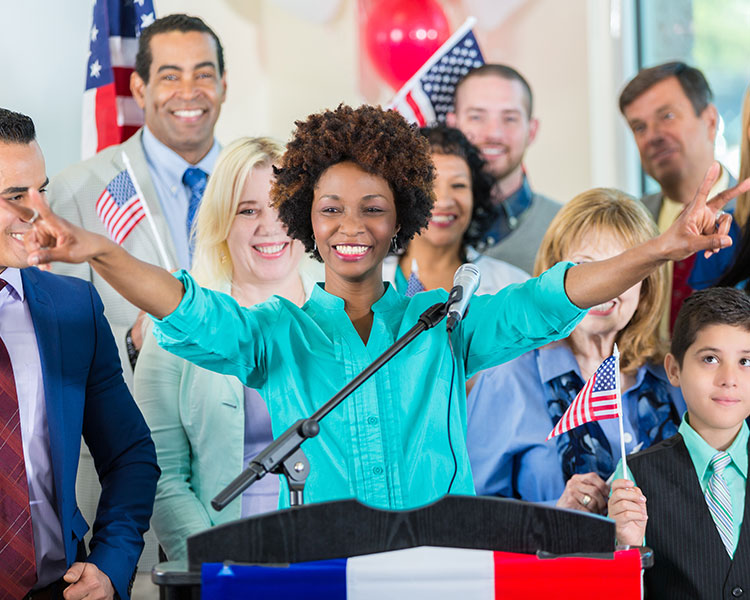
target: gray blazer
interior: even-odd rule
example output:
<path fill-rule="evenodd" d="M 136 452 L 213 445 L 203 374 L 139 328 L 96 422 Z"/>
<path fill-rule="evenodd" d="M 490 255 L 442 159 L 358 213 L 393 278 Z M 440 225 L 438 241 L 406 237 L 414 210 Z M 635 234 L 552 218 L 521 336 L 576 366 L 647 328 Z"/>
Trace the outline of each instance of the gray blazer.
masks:
<path fill-rule="evenodd" d="M 53 211 L 69 221 L 90 231 L 106 235 L 106 231 L 95 210 L 95 203 L 109 182 L 120 172 L 125 169 L 122 159 L 122 151 L 126 152 L 166 251 L 172 269 L 176 268 L 177 262 L 175 247 L 149 172 L 141 141 L 142 129 L 120 145 L 106 148 L 91 158 L 68 168 L 51 180 L 48 190 L 48 197 Z M 54 263 L 52 270 L 56 273 L 75 276 L 92 282 L 100 295 L 120 353 L 124 378 L 132 391 L 133 373 L 127 355 L 125 340 L 126 334 L 135 321 L 139 311 L 122 297 L 86 263 L 78 265 Z M 144 217 L 122 244 L 129 253 L 146 262 L 167 267 L 163 262 L 148 219 Z"/>
<path fill-rule="evenodd" d="M 483 250 L 483 254 L 493 258 L 507 262 L 529 273 L 533 273 L 535 258 L 542 239 L 550 223 L 560 208 L 561 204 L 534 192 L 531 207 L 520 216 L 520 221 L 516 229 L 498 243 Z"/>

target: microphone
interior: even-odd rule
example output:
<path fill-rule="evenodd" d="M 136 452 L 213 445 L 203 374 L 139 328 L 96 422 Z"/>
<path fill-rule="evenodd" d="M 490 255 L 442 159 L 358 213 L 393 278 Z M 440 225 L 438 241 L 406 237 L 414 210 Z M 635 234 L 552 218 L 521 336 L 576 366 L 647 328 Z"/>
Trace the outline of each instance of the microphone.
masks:
<path fill-rule="evenodd" d="M 451 333 L 459 321 L 463 318 L 471 298 L 478 288 L 480 281 L 480 272 L 476 265 L 469 263 L 465 263 L 458 268 L 454 276 L 453 287 L 449 295 L 447 302 L 447 331 Z"/>

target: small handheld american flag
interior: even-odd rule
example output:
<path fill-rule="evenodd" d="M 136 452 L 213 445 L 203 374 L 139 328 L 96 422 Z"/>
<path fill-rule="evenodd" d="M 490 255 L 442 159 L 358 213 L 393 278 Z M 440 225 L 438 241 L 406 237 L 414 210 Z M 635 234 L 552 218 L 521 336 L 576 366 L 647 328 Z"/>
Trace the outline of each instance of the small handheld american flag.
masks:
<path fill-rule="evenodd" d="M 456 84 L 469 71 L 484 64 L 484 60 L 471 28 L 477 20 L 471 16 L 428 60 L 406 84 L 402 87 L 388 106 L 402 114 L 410 123 L 417 123 L 420 127 L 445 122 L 445 115 L 453 110 L 453 100 Z"/>
<path fill-rule="evenodd" d="M 627 473 L 627 468 L 623 424 L 623 414 L 620 385 L 619 356 L 619 349 L 615 343 L 613 354 L 600 365 L 575 398 L 546 439 L 550 439 L 588 422 L 614 418 L 619 418 L 620 447 L 623 473 Z"/>
<path fill-rule="evenodd" d="M 135 227 L 145 216 L 144 205 L 126 169 L 114 177 L 106 187 L 96 202 L 95 207 L 97 214 L 102 221 L 110 238 L 118 244 L 122 244 L 127 237 Z"/>
<path fill-rule="evenodd" d="M 616 357 L 613 355 L 608 358 L 600 365 L 575 398 L 546 439 L 550 439 L 588 422 L 619 417 L 619 408 L 617 388 L 617 381 L 619 373 Z"/>

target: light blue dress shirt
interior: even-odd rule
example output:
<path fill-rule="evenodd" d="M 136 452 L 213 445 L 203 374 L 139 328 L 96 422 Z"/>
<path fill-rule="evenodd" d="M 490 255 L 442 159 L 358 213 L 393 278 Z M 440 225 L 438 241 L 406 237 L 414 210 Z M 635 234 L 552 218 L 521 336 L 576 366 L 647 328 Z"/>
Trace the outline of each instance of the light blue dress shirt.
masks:
<path fill-rule="evenodd" d="M 580 376 L 579 365 L 567 344 L 560 342 L 532 351 L 482 374 L 472 390 L 467 402 L 468 424 L 467 442 L 477 493 L 481 495 L 493 495 L 554 504 L 562 494 L 566 485 L 555 439 L 545 441 L 553 426 L 547 405 L 551 392 L 548 381 L 573 370 Z M 638 429 L 638 398 L 641 390 L 647 386 L 649 376 L 664 381 L 679 416 L 686 408 L 680 389 L 670 385 L 662 366 L 647 364 L 638 369 L 634 385 L 623 393 L 625 449 L 628 454 L 649 445 L 649 437 Z M 619 455 L 620 440 L 618 418 L 597 421 L 615 453 Z"/>
<path fill-rule="evenodd" d="M 459 467 L 451 493 L 474 494 L 465 438 L 466 424 L 465 381 L 477 371 L 507 361 L 529 349 L 568 335 L 586 313 L 571 303 L 564 290 L 565 273 L 572 263 L 564 263 L 525 283 L 508 286 L 494 295 L 475 296 L 466 317 L 452 336 L 456 356 L 454 378 L 445 323 L 423 333 L 322 421 L 320 434 L 302 446 L 312 465 L 305 492 L 307 502 L 317 502 L 355 497 L 371 506 L 398 509 L 420 506 L 446 494 L 454 469 L 447 424 Z M 448 298 L 444 290 L 427 291 L 410 298 L 400 295 L 388 284 L 382 297 L 372 306 L 373 325 L 365 345 L 344 310 L 344 299 L 328 294 L 319 283 L 303 308 L 277 297 L 251 308 L 241 308 L 232 297 L 198 287 L 186 272 L 176 274 L 185 287 L 185 295 L 175 311 L 162 320 L 155 319 L 154 333 L 160 346 L 207 369 L 235 375 L 245 384 L 258 390 L 270 409 L 274 435 L 278 435 L 297 419 L 307 417 L 342 388 L 416 323 L 420 314 L 429 307 Z M 289 505 L 286 491 L 282 485 L 281 506 Z"/>
<path fill-rule="evenodd" d="M 181 156 L 158 140 L 147 127 L 143 127 L 142 143 L 152 181 L 173 240 L 180 268 L 190 268 L 190 252 L 186 227 L 188 207 L 191 191 L 182 181 L 185 170 L 190 167 L 197 167 L 211 175 L 221 148 L 216 140 L 206 156 L 197 164 L 193 165 L 184 160 Z"/>

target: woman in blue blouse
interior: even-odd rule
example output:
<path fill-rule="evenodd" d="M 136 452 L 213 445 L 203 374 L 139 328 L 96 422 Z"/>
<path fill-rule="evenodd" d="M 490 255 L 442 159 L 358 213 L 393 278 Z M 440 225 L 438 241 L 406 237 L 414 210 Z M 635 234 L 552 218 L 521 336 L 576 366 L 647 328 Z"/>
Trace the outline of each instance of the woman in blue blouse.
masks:
<path fill-rule="evenodd" d="M 54 215 L 36 192 L 28 191 L 29 207 L 6 201 L 0 203 L 34 225 L 25 238 L 30 264 L 87 261 L 128 300 L 153 316 L 156 336 L 161 346 L 206 368 L 235 375 L 249 387 L 257 389 L 269 407 L 274 435 L 320 406 L 414 324 L 425 309 L 448 296 L 440 289 L 405 298 L 382 281 L 382 262 L 392 247 L 403 244 L 427 224 L 433 201 L 432 188 L 434 173 L 427 142 L 397 113 L 368 106 L 353 109 L 344 105 L 299 121 L 277 172 L 272 197 L 289 234 L 325 263 L 325 285 L 318 284 L 303 308 L 278 297 L 251 308 L 242 308 L 229 296 L 199 287 L 185 271 L 174 276 L 156 266 L 142 263 L 105 237 L 77 228 Z M 666 233 L 608 260 L 578 265 L 560 263 L 536 279 L 506 287 L 495 295 L 475 296 L 466 317 L 452 334 L 453 360 L 444 326 L 436 327 L 421 335 L 323 421 L 320 434 L 303 446 L 313 468 L 305 492 L 309 502 L 355 497 L 376 507 L 409 508 L 432 501 L 446 493 L 475 493 L 465 443 L 466 411 L 464 381 L 476 372 L 514 358 L 524 352 L 568 335 L 590 307 L 602 304 L 636 284 L 667 260 L 677 260 L 697 251 L 717 251 L 728 244 L 729 217 L 716 218 L 716 210 L 743 187 L 726 192 L 706 203 L 706 195 L 717 175 L 717 167 L 711 168 L 695 199 Z"/>
<path fill-rule="evenodd" d="M 560 507 L 603 513 L 607 507 L 608 487 L 605 482 L 613 472 L 619 458 L 619 427 L 616 419 L 591 422 L 546 442 L 546 437 L 598 366 L 612 354 L 615 342 L 620 349 L 621 387 L 623 394 L 625 451 L 633 452 L 676 434 L 685 406 L 679 389 L 670 384 L 663 367 L 664 348 L 657 327 L 667 300 L 665 267 L 658 268 L 643 280 L 610 301 L 592 308 L 568 338 L 528 352 L 516 359 L 483 372 L 468 399 L 468 425 L 467 442 L 477 493 L 522 499 L 528 501 L 556 503 Z M 605 260 L 656 236 L 659 231 L 642 205 L 631 197 L 616 190 L 599 188 L 585 192 L 567 203 L 552 221 L 540 245 L 534 271 L 540 273 L 562 260 L 578 263 Z M 503 402 L 503 411 L 497 411 L 498 402 Z"/>

